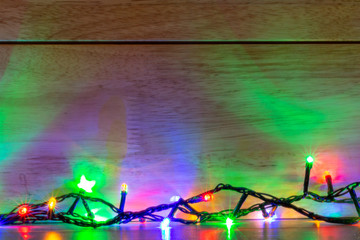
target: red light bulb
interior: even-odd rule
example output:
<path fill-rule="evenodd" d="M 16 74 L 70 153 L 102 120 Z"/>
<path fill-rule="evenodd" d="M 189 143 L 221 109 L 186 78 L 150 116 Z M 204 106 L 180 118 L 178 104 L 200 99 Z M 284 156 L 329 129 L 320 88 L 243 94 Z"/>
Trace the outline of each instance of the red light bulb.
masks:
<path fill-rule="evenodd" d="M 26 216 L 28 214 L 29 210 L 28 206 L 26 205 L 22 206 L 21 206 L 18 211 L 18 214 L 22 217 Z"/>
<path fill-rule="evenodd" d="M 204 201 L 206 201 L 207 202 L 212 200 L 213 198 L 213 194 L 209 193 L 208 193 L 204 195 Z"/>
<path fill-rule="evenodd" d="M 332 194 L 333 190 L 334 191 L 332 182 L 332 178 L 329 172 L 330 171 L 325 171 L 324 176 L 325 174 L 325 180 L 327 184 L 328 188 L 328 195 Z"/>

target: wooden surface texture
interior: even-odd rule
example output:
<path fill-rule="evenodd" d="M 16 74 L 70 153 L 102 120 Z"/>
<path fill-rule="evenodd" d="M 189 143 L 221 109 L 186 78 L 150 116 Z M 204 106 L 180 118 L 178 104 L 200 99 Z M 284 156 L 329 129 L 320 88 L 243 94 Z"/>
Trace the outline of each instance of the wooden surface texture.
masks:
<path fill-rule="evenodd" d="M 0 188 L 2 210 L 9 210 L 15 204 L 29 200 L 44 201 L 50 196 L 74 191 L 81 174 L 97 181 L 94 193 L 115 203 L 119 198 L 118 191 L 122 182 L 128 182 L 130 189 L 128 208 L 134 210 L 169 201 L 174 194 L 185 198 L 214 187 L 219 181 L 285 197 L 301 192 L 304 170 L 304 157 L 309 154 L 316 155 L 316 162 L 312 171 L 311 190 L 326 191 L 323 178 L 324 170 L 330 170 L 336 188 L 358 180 L 360 165 L 359 158 L 360 44 L 232 45 L 150 45 L 80 45 L 21 45 L 1 44 L 0 49 Z M 164 40 L 327 41 L 360 41 L 359 1 L 273 1 L 267 0 L 245 1 L 109 1 L 21 1 L 2 1 L 0 9 L 0 40 Z M 238 196 L 223 195 L 205 210 L 227 208 L 238 200 Z M 350 208 L 307 205 L 323 213 L 332 209 L 330 214 L 354 214 Z M 297 217 L 292 212 L 282 212 L 282 217 Z"/>
<path fill-rule="evenodd" d="M 185 198 L 212 188 L 220 182 L 246 187 L 284 197 L 301 192 L 304 172 L 304 157 L 311 153 L 316 155 L 316 162 L 312 171 L 311 190 L 326 191 L 323 176 L 324 170 L 331 170 L 336 188 L 359 179 L 359 81 L 360 45 L 309 45 L 302 45 L 123 45 L 45 45 L 26 45 L 22 46 L 4 45 L 0 46 L 1 150 L 2 207 L 30 198 L 37 201 L 46 200 L 50 193 L 57 194 L 73 191 L 81 174 L 98 181 L 94 193 L 116 203 L 120 184 L 127 181 L 131 189 L 128 198 L 130 209 L 138 209 L 168 201 L 175 194 Z M 229 201 L 235 204 L 239 196 L 232 196 L 228 202 L 226 193 L 208 207 L 212 209 L 229 207 Z M 316 209 L 323 212 L 328 205 Z M 285 217 L 297 216 L 285 212 Z"/>
<path fill-rule="evenodd" d="M 0 39 L 5 40 L 24 39 L 31 40 L 122 40 L 160 40 L 281 40 L 359 40 L 360 33 L 359 20 L 360 1 L 355 0 L 297 1 L 272 1 L 268 0 L 246 1 L 237 1 L 233 0 L 225 1 L 206 0 L 198 1 L 95 1 L 10 1 L 6 0 L 1 2 L 0 15 Z"/>

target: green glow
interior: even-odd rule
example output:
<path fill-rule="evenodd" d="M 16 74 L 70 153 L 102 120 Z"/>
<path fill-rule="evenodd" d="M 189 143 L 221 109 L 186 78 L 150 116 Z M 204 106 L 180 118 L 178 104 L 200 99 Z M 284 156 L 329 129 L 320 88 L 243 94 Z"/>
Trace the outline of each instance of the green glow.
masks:
<path fill-rule="evenodd" d="M 86 192 L 91 193 L 92 191 L 92 187 L 95 185 L 96 181 L 94 180 L 90 181 L 86 180 L 85 176 L 83 175 L 82 174 L 80 182 L 77 186 L 81 189 L 85 190 Z"/>
<path fill-rule="evenodd" d="M 43 138 L 43 131 L 49 128 L 65 105 L 60 103 L 58 99 L 51 97 L 54 92 L 52 88 L 55 85 L 54 89 L 59 87 L 58 82 L 58 78 L 52 69 L 60 69 L 60 66 L 55 66 L 58 62 L 49 63 L 51 56 L 55 53 L 47 47 L 41 48 L 30 48 L 18 46 L 11 47 L 2 47 L 0 50 L 2 58 L 1 62 L 2 66 L 0 77 L 0 130 L 1 134 L 0 145 L 0 163 L 2 170 L 12 172 L 14 169 L 25 176 L 30 162 L 22 160 L 34 149 L 38 149 L 40 143 L 47 144 L 48 140 Z M 38 167 L 32 175 L 37 177 L 35 181 L 39 181 L 45 177 L 44 172 L 41 171 L 42 167 Z M 9 192 L 7 188 L 2 189 L 6 184 L 0 184 L 0 190 L 4 192 Z M 12 198 L 11 194 L 2 196 Z M 43 75 L 46 79 L 46 84 L 43 79 Z M 55 176 L 54 180 L 59 177 L 61 176 Z"/>
<path fill-rule="evenodd" d="M 233 220 L 232 219 L 228 217 L 226 220 L 226 224 L 228 229 L 232 227 L 231 226 L 233 225 Z"/>
<path fill-rule="evenodd" d="M 109 219 L 101 216 L 96 215 L 96 213 L 100 210 L 97 208 L 90 211 L 94 214 L 94 220 L 100 222 L 102 222 L 107 220 Z M 86 216 L 88 216 L 87 212 L 85 215 Z"/>
<path fill-rule="evenodd" d="M 95 215 L 94 218 L 94 220 L 100 222 L 108 220 L 107 218 Z"/>
<path fill-rule="evenodd" d="M 312 156 L 308 156 L 306 159 L 307 162 L 309 163 L 313 163 L 314 162 L 314 158 Z"/>
<path fill-rule="evenodd" d="M 87 229 L 81 229 L 78 231 L 76 231 L 71 239 L 77 240 L 96 239 L 109 239 L 113 238 L 113 235 L 109 234 L 112 232 L 108 231 L 90 231 Z M 62 238 L 60 239 L 64 239 L 66 238 Z"/>
<path fill-rule="evenodd" d="M 107 185 L 106 184 L 106 178 L 108 175 L 115 176 L 107 171 L 102 163 L 102 158 L 93 157 L 91 153 L 85 152 L 80 149 L 74 149 L 69 152 L 74 155 L 70 164 L 72 171 L 73 175 L 73 179 L 79 179 L 83 175 L 87 176 L 91 176 L 91 179 L 96 181 L 96 187 L 99 191 L 104 189 Z M 67 182 L 67 187 L 70 189 L 77 185 L 72 181 Z M 100 193 L 96 190 L 96 194 Z M 79 155 L 84 154 L 81 156 L 77 156 Z"/>
<path fill-rule="evenodd" d="M 227 217 L 226 222 L 227 230 L 228 236 L 227 234 L 227 239 L 231 239 L 231 228 L 233 224 L 233 220 L 231 218 Z"/>

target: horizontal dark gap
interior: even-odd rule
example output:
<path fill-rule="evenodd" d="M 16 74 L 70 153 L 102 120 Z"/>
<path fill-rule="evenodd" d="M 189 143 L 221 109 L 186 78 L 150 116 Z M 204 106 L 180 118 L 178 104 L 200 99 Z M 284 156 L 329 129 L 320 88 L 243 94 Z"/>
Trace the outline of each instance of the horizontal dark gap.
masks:
<path fill-rule="evenodd" d="M 217 44 L 221 45 L 232 44 L 232 45 L 241 44 L 360 44 L 360 40 L 347 40 L 343 41 L 337 40 L 324 41 L 322 40 L 302 40 L 298 41 L 290 40 L 277 40 L 273 41 L 269 40 L 0 40 L 0 44 L 5 44 L 28 45 L 53 45 L 62 44 L 67 45 L 90 44 L 88 45 L 97 44 L 111 44 L 115 45 L 128 44 L 132 45 L 153 44 L 159 44 L 157 45 L 166 44 L 191 44 L 195 45 L 210 44 Z"/>

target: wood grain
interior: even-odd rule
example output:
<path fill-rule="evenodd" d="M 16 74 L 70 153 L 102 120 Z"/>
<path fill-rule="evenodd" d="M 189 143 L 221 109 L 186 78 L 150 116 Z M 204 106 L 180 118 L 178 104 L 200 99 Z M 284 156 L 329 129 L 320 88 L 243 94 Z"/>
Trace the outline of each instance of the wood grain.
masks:
<path fill-rule="evenodd" d="M 129 208 L 134 210 L 168 201 L 172 195 L 190 196 L 214 187 L 217 183 L 222 182 L 283 196 L 300 193 L 304 174 L 304 155 L 314 153 L 318 159 L 312 171 L 311 190 L 326 190 L 321 178 L 325 169 L 332 172 L 336 187 L 358 180 L 359 162 L 359 81 L 360 45 L 330 45 L 215 45 L 124 45 L 120 46 L 108 45 L 46 45 L 24 46 L 2 45 L 0 49 L 0 89 L 1 183 L 2 207 L 7 208 L 27 197 L 35 201 L 46 200 L 50 193 L 59 194 L 76 190 L 76 184 L 81 174 L 97 180 L 95 194 L 117 203 L 120 184 L 125 181 L 130 185 Z M 228 202 L 237 202 L 237 196 L 223 194 L 208 208 L 229 208 Z M 283 217 L 294 217 L 293 213 L 285 212 Z"/>
<path fill-rule="evenodd" d="M 326 1 L 269 1 L 265 0 L 251 1 L 217 1 L 213 0 L 193 1 L 123 1 L 116 3 L 112 1 L 4 1 L 0 10 L 0 39 L 5 40 L 12 40 L 16 39 L 27 40 L 150 40 L 309 40 L 359 40 L 360 33 L 359 18 L 360 3 L 356 0 L 350 1 L 330 0 Z"/>

